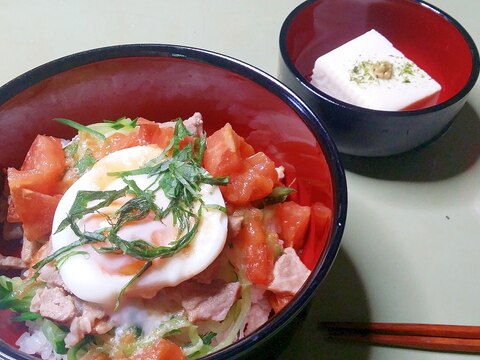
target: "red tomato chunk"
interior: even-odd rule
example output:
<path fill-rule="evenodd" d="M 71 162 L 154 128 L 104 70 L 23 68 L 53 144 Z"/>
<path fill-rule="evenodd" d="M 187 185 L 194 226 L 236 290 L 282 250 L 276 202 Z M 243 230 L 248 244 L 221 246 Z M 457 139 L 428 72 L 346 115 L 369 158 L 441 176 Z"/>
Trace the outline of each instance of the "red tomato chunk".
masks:
<path fill-rule="evenodd" d="M 226 201 L 236 205 L 245 205 L 256 200 L 261 199 L 270 194 L 278 179 L 274 163 L 268 156 L 261 152 L 255 153 L 252 147 L 246 143 L 244 139 L 234 132 L 230 124 L 226 124 L 224 127 L 213 134 L 207 140 L 207 147 L 204 158 L 204 167 L 214 176 L 230 176 L 230 183 L 221 189 Z"/>
<path fill-rule="evenodd" d="M 20 170 L 9 168 L 7 173 L 11 197 L 11 202 L 8 213 L 8 221 L 15 222 L 22 221 L 25 235 L 31 241 L 41 240 L 50 234 L 54 213 L 63 189 L 62 178 L 66 167 L 65 158 L 60 139 L 48 136 L 38 135 L 31 146 Z"/>
<path fill-rule="evenodd" d="M 245 210 L 243 214 L 244 218 L 237 242 L 240 248 L 242 256 L 242 263 L 244 267 L 247 278 L 254 284 L 266 286 L 271 282 L 273 278 L 274 256 L 272 248 L 267 243 L 267 235 L 263 223 L 263 217 L 261 209 L 250 208 Z"/>
<path fill-rule="evenodd" d="M 292 247 L 297 250 L 301 249 L 304 243 L 305 237 L 310 221 L 311 210 L 309 206 L 302 206 L 292 201 L 287 201 L 277 205 L 276 211 L 280 229 L 280 237 L 284 242 L 284 247 Z"/>

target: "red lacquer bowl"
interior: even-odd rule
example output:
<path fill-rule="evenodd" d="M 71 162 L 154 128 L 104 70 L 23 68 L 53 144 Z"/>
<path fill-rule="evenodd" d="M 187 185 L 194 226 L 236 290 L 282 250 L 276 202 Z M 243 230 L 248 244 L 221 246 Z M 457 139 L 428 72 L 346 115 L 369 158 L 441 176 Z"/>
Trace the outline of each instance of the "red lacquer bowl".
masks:
<path fill-rule="evenodd" d="M 425 144 L 445 132 L 465 102 L 478 77 L 480 64 L 478 51 L 473 40 L 459 23 L 443 11 L 425 2 L 416 0 L 315 0 L 304 2 L 291 12 L 283 24 L 280 34 L 280 45 L 281 57 L 279 78 L 296 92 L 325 122 L 340 151 L 347 154 L 362 156 L 383 156 L 397 154 Z M 355 106 L 339 100 L 314 87 L 309 81 L 315 61 L 318 57 L 363 34 L 373 28 L 391 41 L 393 45 L 440 83 L 442 88 L 437 104 L 426 108 L 406 111 L 378 111 Z"/>
<path fill-rule="evenodd" d="M 205 358 L 210 359 L 231 359 L 245 356 L 274 335 L 291 321 L 308 302 L 332 265 L 339 246 L 345 223 L 347 198 L 345 177 L 336 148 L 321 121 L 297 96 L 275 79 L 249 65 L 228 57 L 203 50 L 171 45 L 124 45 L 93 50 L 66 57 L 41 66 L 17 78 L 0 88 L 0 164 L 2 168 L 20 165 L 31 143 L 38 133 L 67 138 L 74 136 L 74 131 L 52 120 L 56 117 L 68 118 L 86 124 L 127 116 L 133 118 L 140 116 L 153 120 L 164 121 L 180 117 L 186 118 L 196 111 L 202 112 L 207 134 L 220 128 L 229 121 L 235 130 L 257 149 L 266 152 L 276 163 L 284 165 L 287 181 L 294 180 L 298 190 L 296 198 L 302 205 L 320 201 L 332 207 L 332 220 L 327 230 L 311 226 L 302 257 L 312 273 L 307 282 L 288 306 L 251 335 L 220 351 Z M 22 330 L 11 324 L 11 312 L 0 312 L 0 358 L 2 352 L 15 358 L 32 358 L 18 352 L 12 345 Z"/>

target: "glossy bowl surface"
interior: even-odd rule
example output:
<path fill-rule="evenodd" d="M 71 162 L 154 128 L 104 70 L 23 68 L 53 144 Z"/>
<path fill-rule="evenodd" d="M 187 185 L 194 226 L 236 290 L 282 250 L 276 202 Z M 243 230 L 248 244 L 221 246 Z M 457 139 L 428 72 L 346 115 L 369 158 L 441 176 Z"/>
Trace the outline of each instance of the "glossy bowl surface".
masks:
<path fill-rule="evenodd" d="M 313 273 L 292 302 L 282 311 L 254 333 L 231 346 L 205 358 L 210 359 L 230 359 L 244 356 L 284 328 L 305 306 L 325 277 L 336 255 L 345 223 L 347 199 L 345 176 L 335 145 L 322 124 L 301 99 L 275 79 L 251 66 L 231 58 L 204 50 L 172 45 L 137 44 L 117 46 L 93 50 L 68 56 L 43 65 L 13 80 L 0 88 L 0 164 L 2 168 L 20 165 L 31 143 L 37 134 L 46 134 L 66 138 L 72 137 L 75 131 L 51 120 L 58 116 L 86 124 L 127 116 L 134 118 L 140 116 L 153 120 L 164 121 L 179 117 L 186 118 L 198 110 L 202 113 L 207 134 L 230 122 L 235 130 L 257 149 L 266 152 L 276 163 L 284 165 L 287 181 L 296 179 L 298 203 L 307 204 L 320 201 L 332 207 L 332 219 L 329 229 L 318 229 L 311 227 L 302 258 Z M 11 322 L 9 311 L 1 311 L 0 316 L 0 352 L 16 358 L 31 358 L 16 351 L 11 345 L 23 330 Z M 1 249 L 8 252 L 15 249 Z"/>
<path fill-rule="evenodd" d="M 480 64 L 478 51 L 473 40 L 459 23 L 443 11 L 425 2 L 416 0 L 314 0 L 302 3 L 290 13 L 284 22 L 280 32 L 280 58 L 279 78 L 299 95 L 325 122 L 340 152 L 352 155 L 367 156 L 383 156 L 397 154 L 419 146 L 437 137 L 447 130 L 455 116 L 464 104 L 468 94 L 478 78 Z M 428 108 L 406 111 L 378 111 L 355 106 L 336 99 L 316 88 L 309 83 L 315 60 L 322 55 L 374 28 L 391 41 L 393 45 L 440 83 L 442 88 L 437 104 Z"/>

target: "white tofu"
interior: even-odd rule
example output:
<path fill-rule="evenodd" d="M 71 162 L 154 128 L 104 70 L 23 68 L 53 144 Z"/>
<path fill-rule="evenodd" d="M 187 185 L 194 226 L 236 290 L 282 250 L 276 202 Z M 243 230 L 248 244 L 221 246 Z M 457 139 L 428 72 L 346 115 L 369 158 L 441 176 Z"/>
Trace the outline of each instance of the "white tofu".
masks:
<path fill-rule="evenodd" d="M 320 90 L 340 100 L 359 106 L 372 109 L 393 111 L 404 110 L 429 106 L 436 103 L 441 89 L 440 85 L 426 73 L 394 47 L 387 39 L 375 30 L 370 31 L 348 42 L 317 59 L 314 66 L 311 83 Z M 386 69 L 386 74 L 381 73 Z"/>

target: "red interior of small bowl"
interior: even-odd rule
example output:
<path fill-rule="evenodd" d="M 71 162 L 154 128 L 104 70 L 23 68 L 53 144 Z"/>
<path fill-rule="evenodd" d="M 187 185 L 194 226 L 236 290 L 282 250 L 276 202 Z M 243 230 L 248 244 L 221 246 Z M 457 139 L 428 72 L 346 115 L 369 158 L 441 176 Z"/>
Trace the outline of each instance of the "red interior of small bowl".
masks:
<path fill-rule="evenodd" d="M 280 98 L 255 82 L 225 69 L 201 62 L 169 57 L 131 57 L 101 61 L 68 70 L 40 82 L 18 94 L 0 107 L 0 145 L 0 164 L 2 168 L 21 165 L 29 146 L 37 134 L 46 134 L 69 139 L 75 133 L 72 129 L 51 120 L 56 117 L 68 118 L 84 124 L 97 122 L 107 119 L 113 120 L 123 116 L 133 117 L 141 116 L 152 120 L 165 121 L 179 117 L 185 118 L 197 111 L 202 112 L 207 133 L 211 133 L 228 122 L 258 150 L 266 152 L 277 164 L 284 165 L 288 184 L 295 179 L 294 186 L 299 190 L 295 197 L 302 205 L 319 201 L 332 208 L 332 181 L 324 155 L 315 137 L 296 112 Z M 303 256 L 304 261 L 311 269 L 316 265 L 325 249 L 328 234 L 328 230 L 312 228 Z M 2 338 L 12 344 L 19 334 L 11 325 L 6 312 L 0 312 L 0 333 Z"/>
<path fill-rule="evenodd" d="M 469 46 L 462 34 L 450 20 L 425 5 L 413 0 L 317 0 L 304 7 L 293 17 L 286 36 L 286 47 L 293 64 L 304 77 L 308 78 L 311 74 L 315 60 L 320 56 L 355 38 L 372 29 L 376 30 L 386 37 L 398 49 L 441 84 L 442 88 L 438 103 L 450 99 L 466 85 L 472 72 L 472 58 Z"/>

